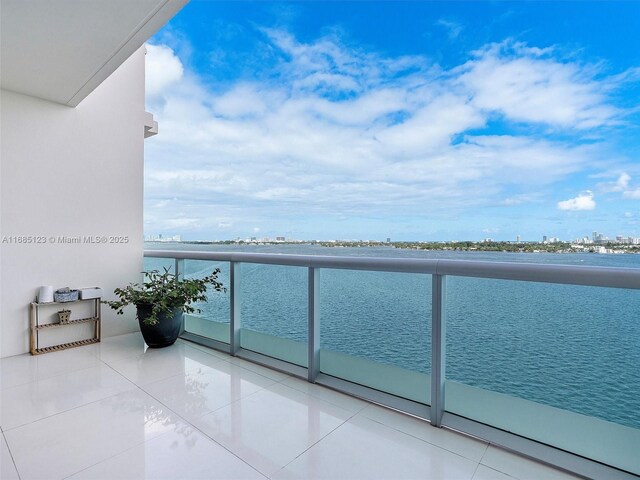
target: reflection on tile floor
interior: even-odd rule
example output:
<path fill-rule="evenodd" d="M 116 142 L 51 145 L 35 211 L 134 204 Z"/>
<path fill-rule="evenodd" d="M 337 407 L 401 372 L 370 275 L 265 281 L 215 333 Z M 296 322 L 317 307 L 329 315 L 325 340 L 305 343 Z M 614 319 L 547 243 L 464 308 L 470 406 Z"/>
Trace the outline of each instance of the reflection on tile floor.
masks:
<path fill-rule="evenodd" d="M 139 333 L 105 339 L 101 344 L 39 356 L 21 355 L 0 360 L 0 478 L 5 479 L 251 479 L 255 478 L 296 479 L 447 479 L 574 478 L 561 472 L 450 431 L 432 428 L 425 422 L 242 360 L 178 341 L 173 347 L 147 351 Z"/>

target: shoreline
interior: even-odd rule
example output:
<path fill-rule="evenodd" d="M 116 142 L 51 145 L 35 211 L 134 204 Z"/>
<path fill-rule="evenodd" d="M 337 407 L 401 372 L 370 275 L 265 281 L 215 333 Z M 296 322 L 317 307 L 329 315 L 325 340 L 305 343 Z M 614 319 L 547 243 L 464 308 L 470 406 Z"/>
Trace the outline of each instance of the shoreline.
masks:
<path fill-rule="evenodd" d="M 497 252 L 508 253 L 539 253 L 572 254 L 582 253 L 587 254 L 640 254 L 640 245 L 627 244 L 610 242 L 599 244 L 577 244 L 565 242 L 548 243 L 532 242 L 474 242 L 470 241 L 452 242 L 389 242 L 367 241 L 247 241 L 240 240 L 208 241 L 194 240 L 194 241 L 147 241 L 143 243 L 156 244 L 169 244 L 174 243 L 192 245 L 240 245 L 244 246 L 257 245 L 309 245 L 328 248 L 370 248 L 374 247 L 412 250 L 435 251 Z"/>

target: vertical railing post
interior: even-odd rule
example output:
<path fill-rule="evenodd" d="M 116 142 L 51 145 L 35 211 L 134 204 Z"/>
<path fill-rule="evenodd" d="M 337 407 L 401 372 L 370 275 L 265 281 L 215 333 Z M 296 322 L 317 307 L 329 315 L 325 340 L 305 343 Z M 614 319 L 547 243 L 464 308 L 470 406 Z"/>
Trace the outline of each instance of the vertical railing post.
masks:
<path fill-rule="evenodd" d="M 446 276 L 437 274 L 432 275 L 432 361 L 431 384 L 431 424 L 436 427 L 440 428 L 445 406 L 445 374 L 446 318 L 445 312 L 446 296 Z"/>
<path fill-rule="evenodd" d="M 185 266 L 184 268 L 185 261 L 184 259 L 176 258 L 175 260 L 174 271 L 176 278 L 181 279 L 185 278 L 184 277 Z"/>
<path fill-rule="evenodd" d="M 314 267 L 309 267 L 308 270 L 308 381 L 314 384 L 319 373 L 320 367 L 320 319 L 319 296 L 319 269 Z"/>
<path fill-rule="evenodd" d="M 184 278 L 185 266 L 185 259 L 175 258 L 174 272 L 176 279 L 180 280 Z M 182 335 L 185 331 L 185 314 L 183 313 L 181 322 L 180 331 L 179 335 Z"/>
<path fill-rule="evenodd" d="M 240 333 L 241 325 L 240 304 L 241 300 L 240 295 L 240 282 L 241 278 L 240 271 L 241 264 L 232 260 L 230 263 L 230 345 L 230 354 L 235 356 L 240 348 Z"/>

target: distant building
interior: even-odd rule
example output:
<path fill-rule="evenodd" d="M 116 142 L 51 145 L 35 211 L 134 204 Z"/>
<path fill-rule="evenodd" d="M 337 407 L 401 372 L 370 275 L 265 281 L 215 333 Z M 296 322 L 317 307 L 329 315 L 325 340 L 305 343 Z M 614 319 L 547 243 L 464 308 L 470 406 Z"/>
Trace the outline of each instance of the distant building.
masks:
<path fill-rule="evenodd" d="M 545 235 L 544 235 L 542 240 L 544 244 L 545 243 L 548 241 L 548 237 Z"/>
<path fill-rule="evenodd" d="M 156 242 L 180 242 L 183 240 L 182 239 L 181 235 L 167 236 L 163 236 L 163 234 L 159 234 L 157 235 L 149 235 L 145 237 L 146 242 L 147 241 Z"/>
<path fill-rule="evenodd" d="M 593 234 L 593 243 L 597 244 L 600 243 L 606 243 L 608 240 L 608 238 L 604 235 L 600 233 L 594 231 Z"/>
<path fill-rule="evenodd" d="M 285 241 L 285 237 L 283 236 L 277 236 L 276 239 L 277 242 L 283 242 Z"/>
<path fill-rule="evenodd" d="M 521 241 L 521 237 L 522 236 L 518 235 L 516 237 L 516 242 L 520 243 Z"/>
<path fill-rule="evenodd" d="M 386 243 L 391 243 L 391 239 L 392 238 L 388 237 L 387 236 Z"/>

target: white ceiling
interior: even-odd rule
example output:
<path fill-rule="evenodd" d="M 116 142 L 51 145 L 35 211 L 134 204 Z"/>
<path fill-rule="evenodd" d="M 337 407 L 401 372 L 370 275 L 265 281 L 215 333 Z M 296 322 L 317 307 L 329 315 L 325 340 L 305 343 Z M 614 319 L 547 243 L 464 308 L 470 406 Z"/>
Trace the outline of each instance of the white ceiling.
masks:
<path fill-rule="evenodd" d="M 68 105 L 75 106 L 92 91 L 185 5 L 189 0 L 0 0 L 0 75 L 2 88 L 8 90 Z"/>

